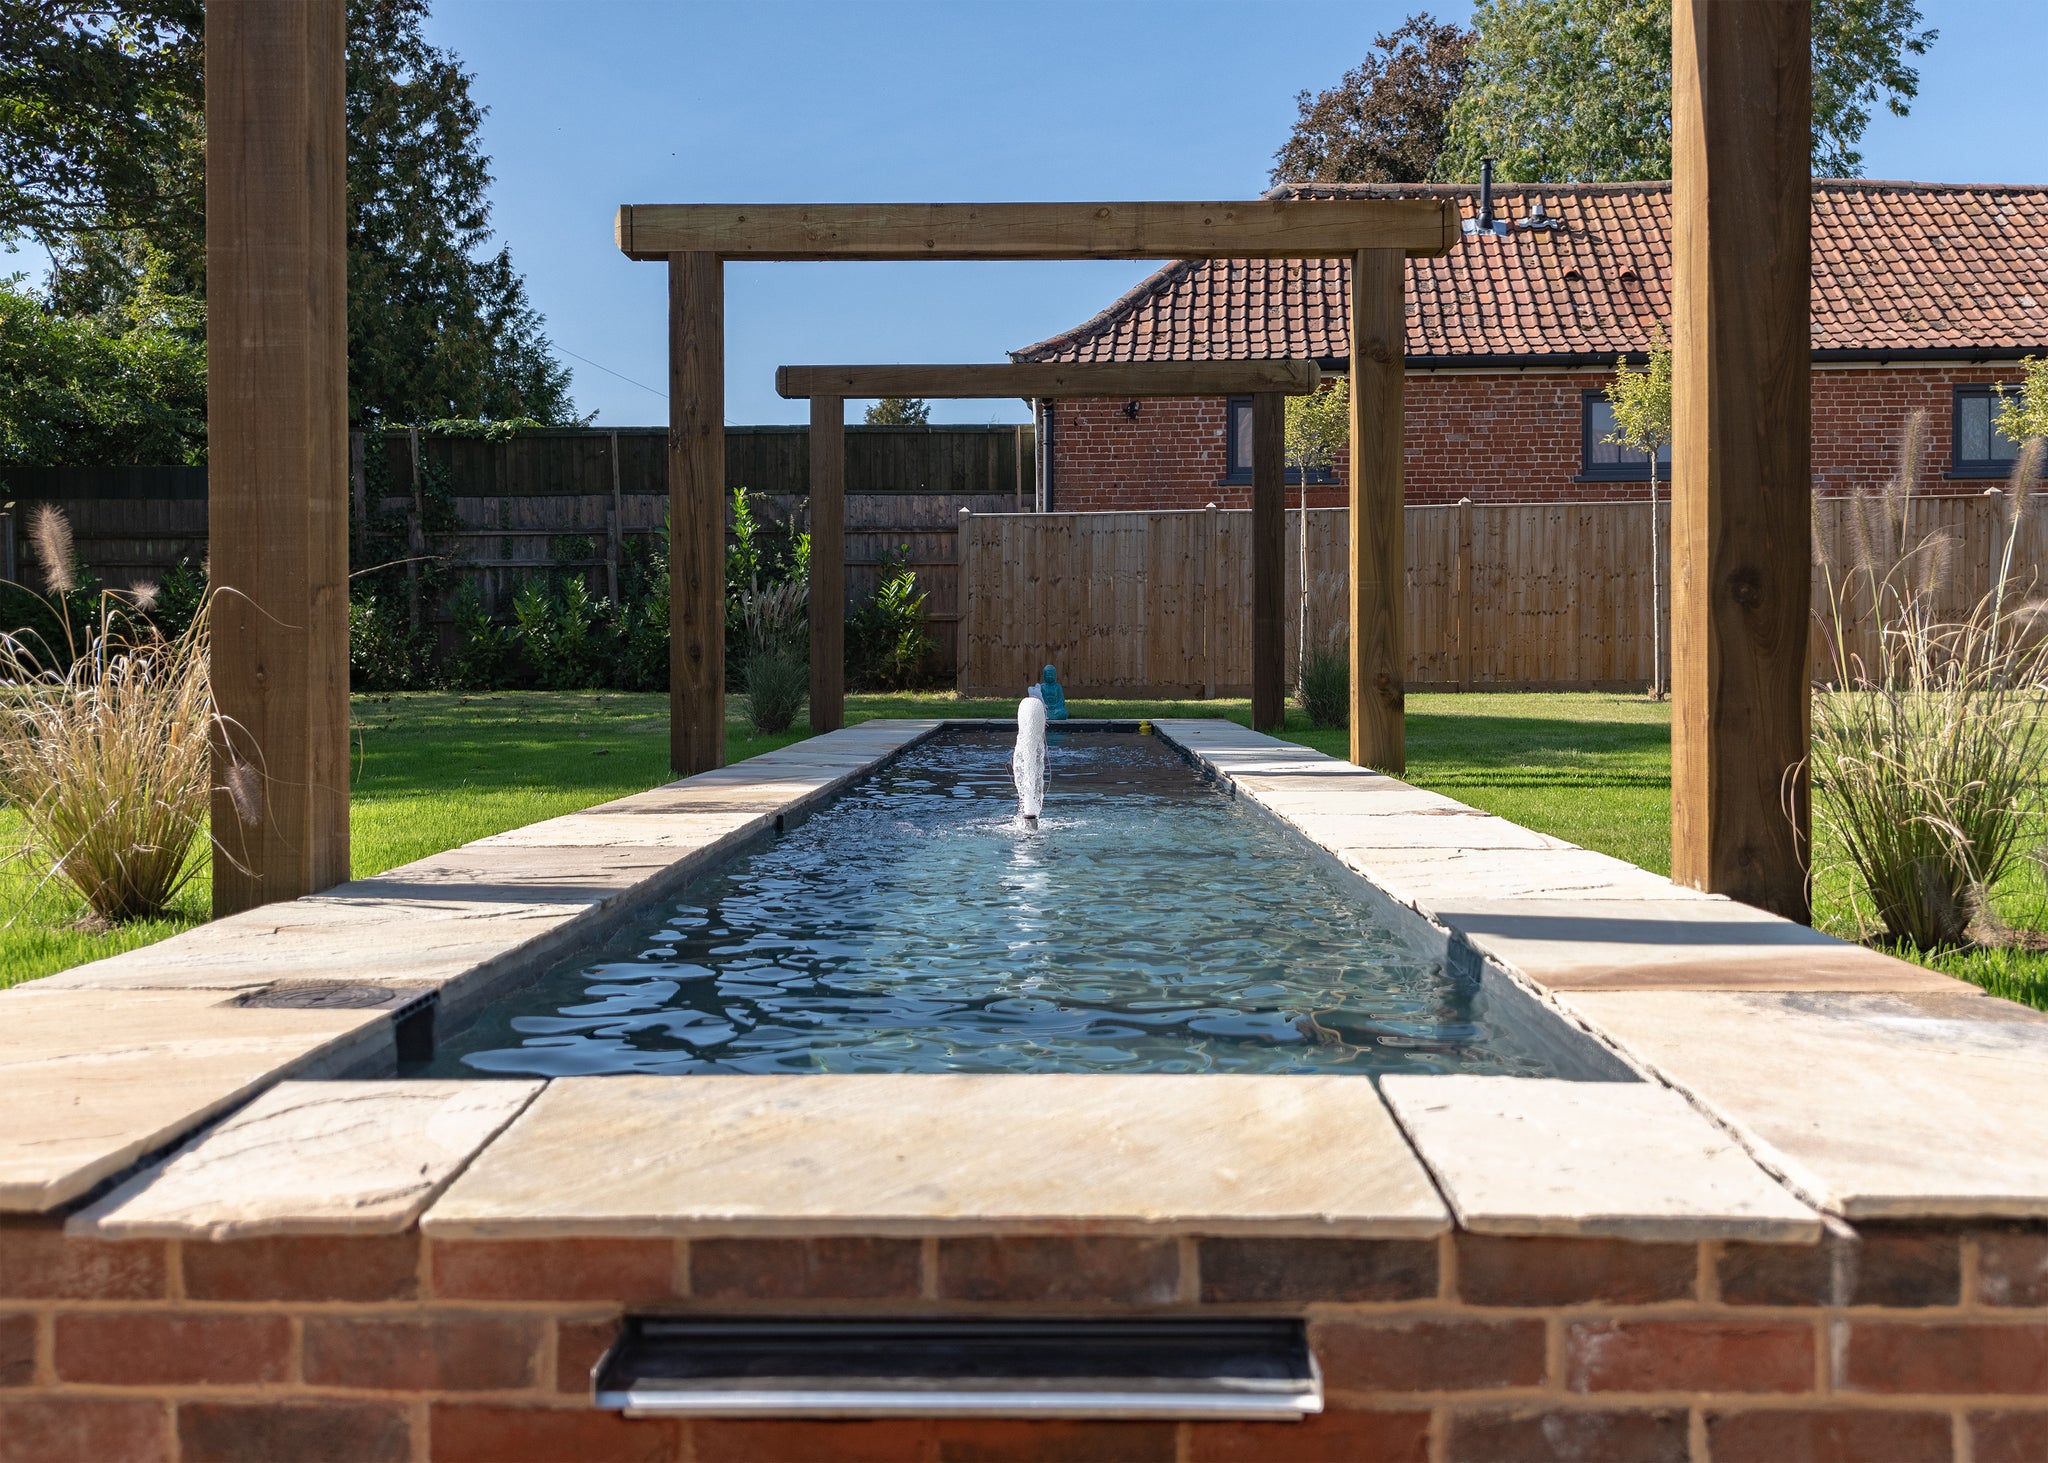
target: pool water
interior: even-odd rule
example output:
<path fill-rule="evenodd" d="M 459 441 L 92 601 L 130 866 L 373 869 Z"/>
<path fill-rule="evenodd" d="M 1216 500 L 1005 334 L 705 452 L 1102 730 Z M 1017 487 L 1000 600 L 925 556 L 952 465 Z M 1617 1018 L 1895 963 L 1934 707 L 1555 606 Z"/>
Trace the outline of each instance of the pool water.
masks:
<path fill-rule="evenodd" d="M 1453 978 L 1374 919 L 1357 891 L 1290 832 L 1224 794 L 1158 736 L 1098 731 L 1055 732 L 1048 750 L 1049 794 L 1035 829 L 1016 818 L 1009 734 L 956 729 L 912 748 L 804 822 L 701 880 L 608 945 L 565 962 L 455 1034 L 419 1074 L 560 1076 L 617 1073 L 994 1072 L 1457 1072 L 1547 1075 L 1550 1067 L 1489 1012 L 1478 984 Z"/>

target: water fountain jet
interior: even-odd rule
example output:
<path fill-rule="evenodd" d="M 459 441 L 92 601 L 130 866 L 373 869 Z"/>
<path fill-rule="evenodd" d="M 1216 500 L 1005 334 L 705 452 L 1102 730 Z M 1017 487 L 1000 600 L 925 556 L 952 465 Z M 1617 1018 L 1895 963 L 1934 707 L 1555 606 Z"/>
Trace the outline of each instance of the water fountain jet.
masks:
<path fill-rule="evenodd" d="M 1013 779 L 1018 797 L 1019 812 L 1027 826 L 1035 826 L 1042 811 L 1046 787 L 1046 738 L 1048 715 L 1046 704 L 1035 694 L 1028 694 L 1020 701 L 1017 712 L 1018 732 L 1012 760 Z"/>

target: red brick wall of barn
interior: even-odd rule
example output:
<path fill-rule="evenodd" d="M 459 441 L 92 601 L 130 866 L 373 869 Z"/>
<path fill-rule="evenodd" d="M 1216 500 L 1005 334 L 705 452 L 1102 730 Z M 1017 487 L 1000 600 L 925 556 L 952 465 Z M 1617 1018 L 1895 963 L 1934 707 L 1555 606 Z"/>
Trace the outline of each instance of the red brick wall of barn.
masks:
<path fill-rule="evenodd" d="M 1407 380 L 1406 498 L 1409 503 L 1571 501 L 1630 499 L 1647 496 L 1646 483 L 1581 481 L 1581 393 L 1608 385 L 1606 372 L 1531 372 L 1523 373 L 1413 372 Z M 1137 420 L 1126 418 L 1124 402 L 1086 400 L 1057 403 L 1053 433 L 1054 508 L 1064 512 L 1249 506 L 1249 484 L 1227 482 L 1225 403 L 1218 398 L 1141 401 Z M 1813 374 L 1813 466 L 1817 492 L 1835 494 L 1880 486 L 1892 472 L 1903 425 L 1914 408 L 1928 412 L 1927 441 L 1919 475 L 1922 492 L 1981 492 L 1990 482 L 1950 479 L 1953 385 L 2017 380 L 2017 369 L 1964 364 L 1865 369 L 1816 368 Z M 1310 506 L 1343 506 L 1347 465 L 1339 460 L 1337 485 L 1310 487 Z"/>

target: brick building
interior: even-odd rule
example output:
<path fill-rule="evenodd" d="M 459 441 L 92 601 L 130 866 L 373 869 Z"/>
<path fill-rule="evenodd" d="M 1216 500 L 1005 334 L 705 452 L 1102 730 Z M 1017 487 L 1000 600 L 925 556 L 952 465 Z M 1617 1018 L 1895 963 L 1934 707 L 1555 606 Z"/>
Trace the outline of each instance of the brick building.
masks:
<path fill-rule="evenodd" d="M 1618 354 L 1637 361 L 1670 318 L 1669 184 L 1629 183 L 1501 187 L 1493 193 L 1494 231 L 1477 228 L 1481 190 L 1467 185 L 1288 185 L 1271 196 L 1448 196 L 1459 201 L 1469 229 L 1460 249 L 1408 263 L 1406 498 L 1411 503 L 1643 498 L 1649 463 L 1601 441 L 1612 426 L 1601 395 Z M 2048 188 L 1823 180 L 1813 186 L 1813 467 L 1816 491 L 1833 495 L 1888 478 L 1907 413 L 1925 407 L 1930 422 L 1921 490 L 1974 493 L 2007 476 L 2012 450 L 1990 426 L 1992 384 L 2017 380 L 2019 359 L 2048 349 Z M 1179 261 L 1157 272 L 1087 323 L 1013 354 L 1014 360 L 1072 362 L 1314 357 L 1330 372 L 1348 369 L 1348 261 Z M 1041 504 L 1066 511 L 1248 505 L 1250 403 L 1194 400 L 1041 402 Z M 1327 483 L 1310 483 L 1311 506 L 1341 506 L 1347 489 L 1341 461 Z"/>

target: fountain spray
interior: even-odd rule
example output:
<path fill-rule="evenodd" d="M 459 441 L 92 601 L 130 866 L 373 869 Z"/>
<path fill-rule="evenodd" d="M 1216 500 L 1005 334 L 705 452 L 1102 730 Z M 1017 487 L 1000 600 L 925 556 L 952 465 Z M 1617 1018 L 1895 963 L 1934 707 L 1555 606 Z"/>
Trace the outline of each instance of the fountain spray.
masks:
<path fill-rule="evenodd" d="M 1035 826 L 1042 810 L 1047 783 L 1046 756 L 1047 706 L 1035 695 L 1028 695 L 1018 704 L 1018 734 L 1013 754 L 1012 771 L 1018 797 L 1019 812 L 1027 826 Z"/>

